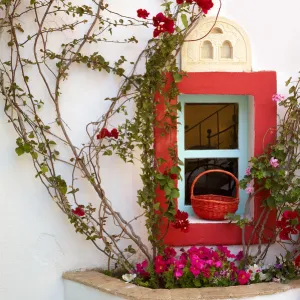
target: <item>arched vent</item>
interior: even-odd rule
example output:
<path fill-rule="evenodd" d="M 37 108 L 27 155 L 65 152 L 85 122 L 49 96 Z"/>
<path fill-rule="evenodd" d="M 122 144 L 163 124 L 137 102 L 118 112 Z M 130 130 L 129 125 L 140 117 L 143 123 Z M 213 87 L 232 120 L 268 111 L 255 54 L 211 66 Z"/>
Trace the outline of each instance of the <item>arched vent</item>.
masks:
<path fill-rule="evenodd" d="M 233 51 L 232 44 L 228 41 L 224 41 L 221 48 L 221 58 L 232 59 L 233 57 Z"/>
<path fill-rule="evenodd" d="M 222 29 L 218 27 L 214 27 L 211 31 L 212 34 L 222 34 L 223 33 Z"/>
<path fill-rule="evenodd" d="M 204 41 L 201 47 L 201 58 L 204 59 L 213 59 L 213 47 L 211 42 L 209 41 Z"/>

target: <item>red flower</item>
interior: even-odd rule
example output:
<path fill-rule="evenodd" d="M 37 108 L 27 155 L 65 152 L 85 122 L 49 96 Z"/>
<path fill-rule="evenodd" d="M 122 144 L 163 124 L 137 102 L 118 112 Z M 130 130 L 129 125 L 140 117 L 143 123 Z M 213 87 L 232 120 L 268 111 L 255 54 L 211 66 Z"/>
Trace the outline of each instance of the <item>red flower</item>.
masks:
<path fill-rule="evenodd" d="M 240 285 L 246 285 L 249 281 L 251 275 L 250 274 L 250 273 L 245 272 L 247 271 L 240 270 L 238 273 L 238 281 Z"/>
<path fill-rule="evenodd" d="M 298 255 L 295 260 L 295 265 L 298 267 L 300 267 L 300 255 Z"/>
<path fill-rule="evenodd" d="M 177 175 L 178 174 L 170 174 L 170 178 L 174 180 L 176 180 L 178 178 Z"/>
<path fill-rule="evenodd" d="M 212 1 L 213 0 L 195 0 L 195 1 L 202 10 L 204 14 L 207 14 L 208 12 L 214 5 Z"/>
<path fill-rule="evenodd" d="M 167 258 L 174 257 L 176 256 L 176 251 L 173 249 L 175 248 L 167 247 L 164 249 L 164 253 Z"/>
<path fill-rule="evenodd" d="M 166 269 L 167 266 L 165 260 L 164 262 L 162 255 L 161 257 L 160 255 L 155 258 L 155 272 L 158 274 L 163 273 Z"/>
<path fill-rule="evenodd" d="M 186 232 L 190 231 L 189 230 L 189 226 L 188 213 L 177 210 L 177 212 L 175 216 L 175 221 L 173 223 L 173 227 L 176 229 L 181 229 L 181 231 Z"/>
<path fill-rule="evenodd" d="M 77 208 L 72 210 L 73 214 L 78 216 L 81 217 L 85 215 L 84 207 L 83 205 L 79 205 L 78 207 L 77 205 Z"/>
<path fill-rule="evenodd" d="M 167 32 L 171 35 L 174 31 L 174 24 L 175 26 L 174 20 L 163 15 L 163 13 L 158 13 L 157 15 L 153 17 L 153 23 L 154 27 L 156 27 L 153 33 L 153 36 L 156 37 L 160 35 L 162 33 Z"/>
<path fill-rule="evenodd" d="M 140 18 L 146 19 L 150 14 L 150 13 L 146 11 L 148 10 L 142 9 L 138 9 L 137 12 L 137 16 Z"/>
<path fill-rule="evenodd" d="M 184 0 L 176 0 L 177 4 L 183 4 L 184 2 Z"/>
<path fill-rule="evenodd" d="M 280 232 L 279 237 L 281 240 L 289 240 L 289 231 L 285 229 L 284 229 Z"/>
<path fill-rule="evenodd" d="M 288 210 L 283 213 L 283 218 L 290 219 L 294 219 L 298 217 L 298 213 L 294 211 L 288 211 Z"/>
<path fill-rule="evenodd" d="M 115 127 L 113 130 L 112 128 L 111 135 L 113 138 L 118 139 L 119 133 L 117 129 Z"/>
<path fill-rule="evenodd" d="M 150 276 L 149 272 L 146 271 L 146 269 L 148 266 L 148 261 L 146 260 L 145 259 L 142 263 L 138 264 L 136 264 L 136 273 L 140 275 L 140 276 L 144 278 L 148 278 Z"/>
<path fill-rule="evenodd" d="M 107 130 L 109 129 L 103 128 L 102 128 L 100 132 L 96 137 L 98 139 L 102 139 L 106 137 L 110 137 L 111 135 L 111 133 Z"/>

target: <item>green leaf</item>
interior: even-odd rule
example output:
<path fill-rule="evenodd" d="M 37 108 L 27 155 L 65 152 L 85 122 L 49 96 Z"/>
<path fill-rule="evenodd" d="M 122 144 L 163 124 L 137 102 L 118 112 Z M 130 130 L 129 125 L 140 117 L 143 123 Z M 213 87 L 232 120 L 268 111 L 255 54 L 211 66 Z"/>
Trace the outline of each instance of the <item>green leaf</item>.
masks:
<path fill-rule="evenodd" d="M 19 147 L 15 149 L 15 153 L 16 152 L 18 156 L 20 156 L 25 153 L 25 151 L 23 147 L 24 146 L 19 146 Z"/>
<path fill-rule="evenodd" d="M 31 151 L 32 147 L 30 144 L 26 143 L 25 143 L 23 147 L 25 152 L 28 153 Z"/>
<path fill-rule="evenodd" d="M 36 152 L 32 152 L 31 154 L 33 159 L 37 159 L 38 157 L 38 153 Z"/>
<path fill-rule="evenodd" d="M 180 195 L 179 191 L 177 190 L 179 189 L 173 189 L 171 193 L 171 197 L 174 198 L 178 198 Z"/>
<path fill-rule="evenodd" d="M 45 174 L 46 173 L 48 172 L 48 167 L 46 165 L 42 165 L 41 168 L 41 172 Z"/>
<path fill-rule="evenodd" d="M 174 73 L 176 74 L 173 74 L 173 76 L 175 83 L 179 83 L 182 79 L 182 75 L 178 73 Z"/>
<path fill-rule="evenodd" d="M 164 188 L 164 190 L 167 196 L 170 195 L 172 190 L 171 189 L 168 185 L 165 185 Z"/>
<path fill-rule="evenodd" d="M 266 201 L 269 208 L 274 209 L 272 208 L 276 208 L 276 206 L 275 199 L 273 197 L 269 197 Z"/>
<path fill-rule="evenodd" d="M 181 14 L 181 19 L 183 24 L 185 28 L 188 28 L 188 20 L 186 15 L 185 14 Z"/>
<path fill-rule="evenodd" d="M 159 210 L 160 204 L 159 202 L 155 203 L 153 206 L 154 210 Z"/>
<path fill-rule="evenodd" d="M 290 83 L 292 79 L 292 77 L 290 77 L 285 83 L 285 84 L 287 87 Z"/>

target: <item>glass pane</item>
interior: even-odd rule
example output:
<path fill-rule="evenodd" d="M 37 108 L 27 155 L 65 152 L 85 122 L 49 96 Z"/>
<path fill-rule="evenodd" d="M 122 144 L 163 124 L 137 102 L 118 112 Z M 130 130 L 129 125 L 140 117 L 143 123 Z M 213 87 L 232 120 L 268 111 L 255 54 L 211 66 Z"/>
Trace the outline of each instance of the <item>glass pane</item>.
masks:
<path fill-rule="evenodd" d="M 190 196 L 190 192 L 191 186 L 196 177 L 201 173 L 207 170 L 216 169 L 221 169 L 229 172 L 233 174 L 238 178 L 238 158 L 204 158 L 199 159 L 185 159 L 185 205 L 191 205 Z M 234 179 L 226 174 L 218 173 L 210 173 L 199 178 L 195 185 L 194 191 L 194 195 L 211 194 L 227 196 L 235 196 L 236 194 Z"/>
<path fill-rule="evenodd" d="M 230 103 L 202 104 L 204 103 L 195 104 L 187 103 L 185 106 L 184 116 L 185 134 L 185 149 L 188 150 L 221 149 L 238 149 L 238 104 L 234 103 Z"/>

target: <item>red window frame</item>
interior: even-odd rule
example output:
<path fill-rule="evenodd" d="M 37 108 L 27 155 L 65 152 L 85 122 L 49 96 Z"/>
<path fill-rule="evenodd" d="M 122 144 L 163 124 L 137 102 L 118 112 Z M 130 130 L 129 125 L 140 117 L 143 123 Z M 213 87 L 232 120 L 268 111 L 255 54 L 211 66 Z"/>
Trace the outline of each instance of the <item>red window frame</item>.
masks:
<path fill-rule="evenodd" d="M 277 121 L 277 105 L 272 99 L 272 95 L 276 93 L 276 72 L 270 71 L 262 72 L 237 72 L 233 73 L 225 72 L 211 72 L 189 73 L 179 84 L 179 90 L 181 94 L 230 95 L 248 95 L 254 97 L 254 156 L 263 153 L 263 139 L 265 145 L 274 141 L 274 134 L 271 133 L 265 136 L 268 129 L 276 127 Z M 242 236 L 241 229 L 234 224 L 224 223 L 196 223 L 191 225 L 188 233 L 183 232 L 170 226 L 164 240 L 167 245 L 174 246 L 207 245 L 242 245 Z M 177 144 L 177 131 L 174 127 L 167 135 L 161 135 L 162 129 L 155 128 L 155 153 L 157 158 L 163 158 L 168 162 L 162 168 L 168 167 L 172 165 L 169 155 L 168 148 Z M 264 235 L 266 238 L 271 236 L 271 228 L 275 227 L 276 215 L 276 211 L 272 211 L 266 223 Z M 262 211 L 262 194 L 257 194 L 254 199 L 254 214 L 253 218 L 255 222 Z M 156 119 L 160 121 L 164 113 L 164 109 L 163 98 L 158 95 L 156 98 L 157 103 L 156 112 Z M 159 201 L 162 207 L 165 207 L 165 199 L 164 192 L 157 188 L 157 201 Z M 253 226 L 247 226 L 245 230 L 246 243 L 249 241 Z M 251 239 L 251 244 L 257 244 L 257 235 Z M 166 221 L 161 224 L 162 230 L 166 230 Z M 176 103 L 177 99 L 173 99 L 174 103 Z"/>

